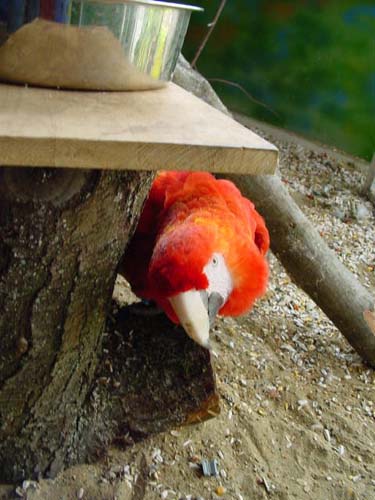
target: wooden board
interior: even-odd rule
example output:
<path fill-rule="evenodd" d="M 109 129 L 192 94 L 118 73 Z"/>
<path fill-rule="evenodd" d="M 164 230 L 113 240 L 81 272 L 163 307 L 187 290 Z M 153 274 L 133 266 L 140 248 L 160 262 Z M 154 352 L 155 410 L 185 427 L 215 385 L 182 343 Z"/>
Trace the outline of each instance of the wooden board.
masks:
<path fill-rule="evenodd" d="M 150 170 L 171 169 L 207 170 L 214 172 L 253 174 L 273 174 L 276 168 L 278 155 L 276 147 L 175 84 L 170 83 L 165 88 L 151 91 L 123 92 L 89 92 L 53 90 L 0 84 L 0 165 L 19 166 Z"/>

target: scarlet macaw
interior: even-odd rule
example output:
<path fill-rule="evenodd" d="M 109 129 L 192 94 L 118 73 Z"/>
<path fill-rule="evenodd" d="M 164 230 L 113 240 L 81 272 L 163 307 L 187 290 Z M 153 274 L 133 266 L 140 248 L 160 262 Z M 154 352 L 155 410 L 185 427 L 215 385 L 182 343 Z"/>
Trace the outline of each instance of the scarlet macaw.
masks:
<path fill-rule="evenodd" d="M 248 199 L 244 198 L 234 184 L 226 180 L 218 180 L 207 172 L 171 172 L 161 171 L 156 177 L 143 210 L 135 233 L 127 248 L 120 270 L 130 284 L 135 294 L 142 298 L 155 301 L 175 323 L 180 323 L 190 337 L 204 347 L 209 347 L 209 327 L 217 313 L 224 316 L 237 316 L 249 310 L 257 298 L 265 293 L 268 277 L 268 266 L 265 255 L 269 247 L 269 235 L 263 219 Z"/>

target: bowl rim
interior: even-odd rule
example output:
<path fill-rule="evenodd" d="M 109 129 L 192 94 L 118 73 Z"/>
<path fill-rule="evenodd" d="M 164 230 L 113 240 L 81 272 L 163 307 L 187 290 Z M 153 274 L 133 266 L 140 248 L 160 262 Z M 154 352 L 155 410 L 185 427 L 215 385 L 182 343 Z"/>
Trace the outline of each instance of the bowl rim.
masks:
<path fill-rule="evenodd" d="M 109 3 L 124 4 L 128 3 L 141 4 L 145 5 L 150 6 L 179 9 L 183 10 L 196 11 L 200 11 L 200 12 L 204 11 L 204 8 L 197 6 L 187 4 L 183 4 L 171 2 L 167 2 L 159 0 L 77 0 L 81 3 Z"/>

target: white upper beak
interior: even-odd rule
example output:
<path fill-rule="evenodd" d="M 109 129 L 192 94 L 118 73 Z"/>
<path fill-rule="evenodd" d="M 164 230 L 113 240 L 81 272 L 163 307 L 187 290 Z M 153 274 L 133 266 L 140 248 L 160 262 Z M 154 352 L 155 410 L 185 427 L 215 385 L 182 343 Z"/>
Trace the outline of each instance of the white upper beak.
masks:
<path fill-rule="evenodd" d="M 209 331 L 210 325 L 208 311 L 202 299 L 201 293 L 196 290 L 190 290 L 169 298 L 172 307 L 185 331 L 192 339 L 205 348 L 209 349 Z"/>

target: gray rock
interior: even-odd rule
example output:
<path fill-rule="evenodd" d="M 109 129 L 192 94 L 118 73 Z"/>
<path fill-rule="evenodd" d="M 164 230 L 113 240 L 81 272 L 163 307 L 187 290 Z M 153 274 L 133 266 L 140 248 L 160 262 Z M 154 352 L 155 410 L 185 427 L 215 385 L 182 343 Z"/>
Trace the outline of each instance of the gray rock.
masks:
<path fill-rule="evenodd" d="M 174 73 L 173 80 L 176 84 L 183 88 L 184 88 L 203 100 L 215 108 L 227 114 L 230 114 L 227 109 L 216 94 L 209 82 L 197 72 L 192 69 L 190 65 L 182 55 L 180 55 L 176 69 Z"/>
<path fill-rule="evenodd" d="M 336 207 L 333 211 L 333 216 L 342 221 L 345 221 L 347 217 L 347 216 L 344 210 L 343 210 L 338 207 Z"/>
<path fill-rule="evenodd" d="M 354 216 L 358 221 L 367 219 L 371 217 L 371 212 L 364 203 L 358 203 L 355 210 L 354 215 Z"/>

